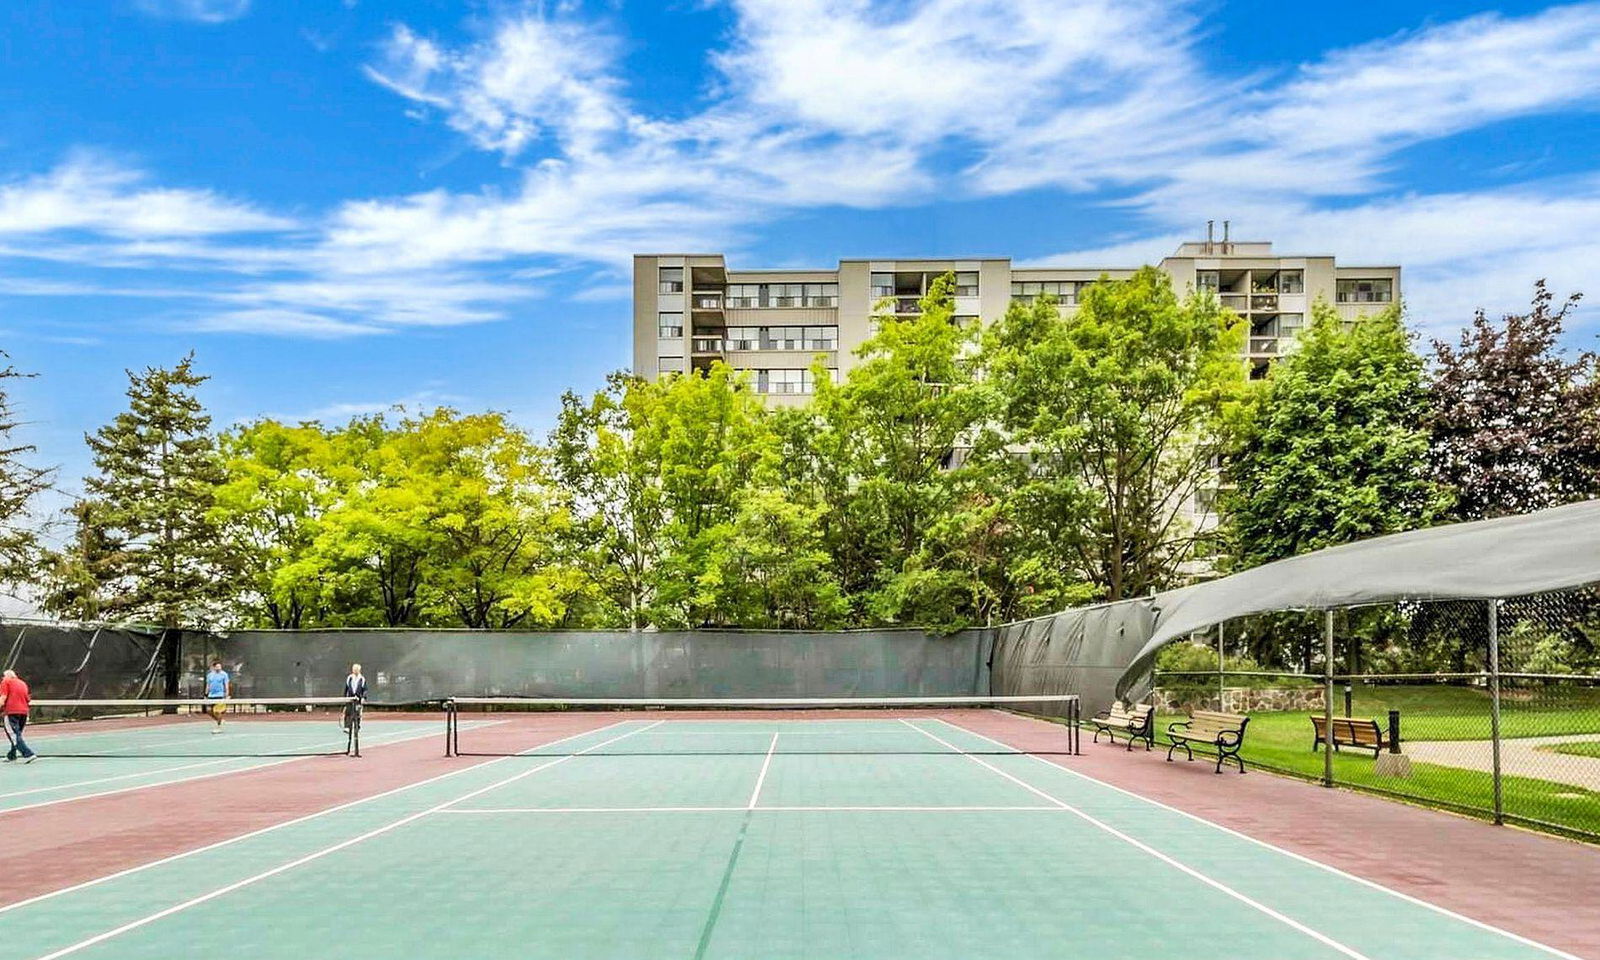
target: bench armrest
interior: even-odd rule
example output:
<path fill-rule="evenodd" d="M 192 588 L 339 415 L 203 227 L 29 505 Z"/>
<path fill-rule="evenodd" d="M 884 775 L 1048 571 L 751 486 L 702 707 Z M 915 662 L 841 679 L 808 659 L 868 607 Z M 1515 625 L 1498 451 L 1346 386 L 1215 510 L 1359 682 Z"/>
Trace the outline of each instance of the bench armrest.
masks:
<path fill-rule="evenodd" d="M 1192 721 L 1188 720 L 1169 722 L 1168 732 L 1178 732 L 1178 728 L 1183 727 L 1188 727 Z"/>
<path fill-rule="evenodd" d="M 1219 732 L 1217 739 L 1217 743 L 1222 746 L 1233 747 L 1240 745 L 1242 741 L 1243 730 L 1225 730 Z"/>

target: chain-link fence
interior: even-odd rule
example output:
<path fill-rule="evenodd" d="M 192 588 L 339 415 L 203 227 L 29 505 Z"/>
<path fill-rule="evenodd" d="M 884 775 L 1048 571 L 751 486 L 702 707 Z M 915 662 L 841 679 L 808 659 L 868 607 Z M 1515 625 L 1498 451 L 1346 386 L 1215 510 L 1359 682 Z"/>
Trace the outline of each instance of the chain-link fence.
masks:
<path fill-rule="evenodd" d="M 1497 601 L 1465 600 L 1410 602 L 1326 612 L 1281 613 L 1238 620 L 1162 651 L 1151 695 L 1158 711 L 1158 735 L 1192 709 L 1222 710 L 1249 716 L 1242 756 L 1252 765 L 1482 816 L 1597 839 L 1600 835 L 1600 595 L 1590 588 Z"/>

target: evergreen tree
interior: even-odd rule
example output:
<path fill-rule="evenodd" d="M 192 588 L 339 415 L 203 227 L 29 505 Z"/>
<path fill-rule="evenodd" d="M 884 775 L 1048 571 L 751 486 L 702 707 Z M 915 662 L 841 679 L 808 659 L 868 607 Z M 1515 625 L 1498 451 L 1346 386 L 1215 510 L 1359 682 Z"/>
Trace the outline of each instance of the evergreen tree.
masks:
<path fill-rule="evenodd" d="M 35 447 L 18 439 L 17 434 L 21 424 L 9 390 L 9 382 L 28 377 L 7 363 L 0 370 L 0 583 L 25 583 L 32 579 L 40 558 L 36 524 L 32 520 L 30 509 L 36 497 L 50 488 L 54 471 L 32 465 L 27 459 L 37 452 Z M 7 360 L 7 355 L 0 351 L 0 360 Z"/>
<path fill-rule="evenodd" d="M 207 414 L 194 391 L 209 378 L 194 372 L 192 353 L 174 367 L 129 371 L 129 408 L 87 439 L 97 472 L 85 480 L 91 518 L 102 530 L 95 535 L 111 548 L 103 563 L 103 609 L 109 616 L 149 619 L 169 630 L 210 621 L 232 588 L 223 545 L 211 511 L 224 476 Z M 176 638 L 168 638 L 167 691 L 176 691 L 179 667 Z"/>

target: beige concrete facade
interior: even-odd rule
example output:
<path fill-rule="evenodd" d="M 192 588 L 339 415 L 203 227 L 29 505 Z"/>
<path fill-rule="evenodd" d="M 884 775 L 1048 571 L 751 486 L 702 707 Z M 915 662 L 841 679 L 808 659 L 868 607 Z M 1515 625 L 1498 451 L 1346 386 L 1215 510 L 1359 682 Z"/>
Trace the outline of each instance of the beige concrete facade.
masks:
<path fill-rule="evenodd" d="M 634 262 L 634 371 L 645 378 L 709 366 L 716 359 L 750 373 L 753 387 L 775 404 L 802 403 L 814 389 L 810 367 L 818 354 L 836 378 L 855 363 L 854 351 L 871 335 L 879 312 L 910 314 L 932 279 L 947 272 L 957 275 L 956 317 L 984 324 L 1000 317 L 1013 299 L 1029 299 L 1049 291 L 1067 312 L 1076 308 L 1078 290 L 1097 279 L 1131 277 L 1135 267 L 1014 267 L 1009 258 L 841 260 L 834 270 L 729 270 L 721 254 L 636 255 Z M 1271 360 L 1289 350 L 1317 298 L 1324 299 L 1349 319 L 1384 308 L 1400 298 L 1400 266 L 1341 266 L 1332 255 L 1280 256 L 1265 242 L 1199 241 L 1185 244 L 1159 264 L 1179 291 L 1207 288 L 1249 324 L 1245 358 L 1254 376 L 1262 376 Z"/>

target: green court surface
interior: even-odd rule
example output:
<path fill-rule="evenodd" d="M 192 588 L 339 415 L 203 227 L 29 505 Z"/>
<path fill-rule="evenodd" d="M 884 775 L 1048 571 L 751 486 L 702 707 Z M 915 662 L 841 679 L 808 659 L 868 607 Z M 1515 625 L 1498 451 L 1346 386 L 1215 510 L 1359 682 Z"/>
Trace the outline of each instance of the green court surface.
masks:
<path fill-rule="evenodd" d="M 996 743 L 936 718 L 858 720 L 625 720 L 522 755 L 460 766 L 442 776 L 0 911 L 6 957 L 93 958 L 408 956 L 495 958 L 1084 958 L 1484 960 L 1564 956 L 1138 798 L 1031 755 L 996 753 Z"/>
<path fill-rule="evenodd" d="M 284 763 L 307 754 L 343 752 L 348 741 L 336 718 L 262 722 L 234 721 L 221 734 L 212 734 L 210 719 L 186 716 L 178 723 L 143 726 L 120 725 L 114 721 L 29 727 L 27 740 L 41 758 L 34 764 L 7 764 L 0 776 L 0 813 L 69 800 L 215 776 Z M 366 724 L 362 739 L 364 747 L 439 735 L 435 721 L 386 721 Z M 52 756 L 70 752 L 71 757 Z"/>

